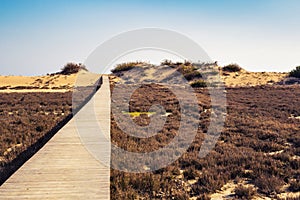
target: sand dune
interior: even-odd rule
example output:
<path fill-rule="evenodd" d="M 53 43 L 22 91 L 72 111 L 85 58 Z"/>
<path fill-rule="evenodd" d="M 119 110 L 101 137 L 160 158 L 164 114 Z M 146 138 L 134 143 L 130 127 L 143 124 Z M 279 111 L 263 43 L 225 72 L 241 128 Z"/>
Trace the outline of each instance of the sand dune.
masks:
<path fill-rule="evenodd" d="M 100 75 L 98 74 L 94 74 L 84 71 L 82 71 L 76 74 L 66 75 L 54 74 L 56 75 L 34 76 L 0 76 L 0 92 L 10 93 L 13 92 L 20 92 L 24 93 L 29 92 L 66 92 L 71 91 L 74 87 L 74 85 L 88 85 L 92 84 L 96 82 Z M 77 83 L 81 81 L 83 83 Z"/>
<path fill-rule="evenodd" d="M 283 80 L 288 74 L 289 73 L 269 72 L 250 72 L 243 70 L 239 71 L 241 72 L 230 72 L 232 73 L 226 72 L 222 72 L 222 78 L 226 85 L 226 86 L 231 87 L 239 87 L 263 85 L 271 85 L 275 83 L 277 83 Z"/>
<path fill-rule="evenodd" d="M 75 85 L 80 84 L 78 83 L 84 81 L 84 85 L 94 84 L 100 75 L 91 73 L 84 71 L 82 71 L 76 74 L 66 75 L 54 74 L 56 75 L 34 76 L 0 76 L 0 92 L 10 93 L 11 92 L 64 92 L 71 91 Z M 231 87 L 244 87 L 262 85 L 271 85 L 278 82 L 283 80 L 289 73 L 267 72 L 250 72 L 243 70 L 239 72 L 221 72 L 221 76 L 226 86 Z M 111 77 L 116 81 L 117 81 L 117 77 Z M 80 74 L 80 78 L 78 78 L 78 74 Z M 80 83 L 81 86 L 83 83 Z"/>

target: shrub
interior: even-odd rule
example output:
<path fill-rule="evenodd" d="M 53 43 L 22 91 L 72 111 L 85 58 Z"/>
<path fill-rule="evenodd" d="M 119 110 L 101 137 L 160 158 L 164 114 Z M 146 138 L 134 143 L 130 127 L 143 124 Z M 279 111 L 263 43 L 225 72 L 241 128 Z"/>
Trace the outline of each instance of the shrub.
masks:
<path fill-rule="evenodd" d="M 136 62 L 130 62 L 118 64 L 115 68 L 111 70 L 112 73 L 116 73 L 124 71 L 127 71 L 132 69 L 138 65 L 143 64 L 145 63 L 142 62 L 138 62 L 138 61 Z"/>
<path fill-rule="evenodd" d="M 174 168 L 172 171 L 173 175 L 180 175 L 181 174 L 179 169 L 178 168 Z"/>
<path fill-rule="evenodd" d="M 165 65 L 169 66 L 173 64 L 171 60 L 166 59 L 162 61 L 161 64 L 161 65 Z"/>
<path fill-rule="evenodd" d="M 224 71 L 229 72 L 237 72 L 241 71 L 242 68 L 237 64 L 230 64 L 225 66 L 221 69 Z"/>
<path fill-rule="evenodd" d="M 62 69 L 60 73 L 58 74 L 67 75 L 74 74 L 79 72 L 81 70 L 87 70 L 85 66 L 81 64 L 71 63 L 67 63 Z"/>
<path fill-rule="evenodd" d="M 192 62 L 187 60 L 185 60 L 184 63 L 185 66 L 191 66 L 192 64 Z"/>
<path fill-rule="evenodd" d="M 207 87 L 207 85 L 205 81 L 203 80 L 198 80 L 191 83 L 192 88 L 193 87 L 198 88 L 202 88 Z"/>
<path fill-rule="evenodd" d="M 300 181 L 298 180 L 293 180 L 295 181 L 291 181 L 289 188 L 290 191 L 295 192 L 299 192 L 300 190 Z"/>
<path fill-rule="evenodd" d="M 296 195 L 293 197 L 288 197 L 282 198 L 279 200 L 299 200 L 300 199 L 300 195 Z"/>
<path fill-rule="evenodd" d="M 206 194 L 200 194 L 197 198 L 197 200 L 210 200 L 211 198 Z"/>
<path fill-rule="evenodd" d="M 196 178 L 198 175 L 197 170 L 194 170 L 196 169 L 192 167 L 188 169 L 189 170 L 184 171 L 183 175 L 184 173 L 184 178 L 188 180 L 192 180 Z"/>
<path fill-rule="evenodd" d="M 240 185 L 237 186 L 234 191 L 236 196 L 240 199 L 252 199 L 255 194 L 255 190 L 252 186 L 246 187 L 240 184 Z"/>
<path fill-rule="evenodd" d="M 202 76 L 200 72 L 196 71 L 192 71 L 192 72 L 184 74 L 184 76 L 188 81 L 192 80 L 196 78 L 202 78 Z"/>
<path fill-rule="evenodd" d="M 297 66 L 296 68 L 292 70 L 289 74 L 290 77 L 300 78 L 300 66 Z"/>
<path fill-rule="evenodd" d="M 189 196 L 187 194 L 183 193 L 178 193 L 180 194 L 175 194 L 173 198 L 171 199 L 178 200 L 188 200 L 189 198 Z"/>
<path fill-rule="evenodd" d="M 44 129 L 44 127 L 42 126 L 37 126 L 36 129 L 37 132 L 42 132 Z"/>
<path fill-rule="evenodd" d="M 281 189 L 281 188 L 283 185 L 283 181 L 277 177 L 273 176 L 269 176 L 262 174 L 261 173 L 260 177 L 256 178 L 254 181 L 254 183 L 259 189 L 262 193 L 269 195 L 272 193 L 280 193 Z"/>

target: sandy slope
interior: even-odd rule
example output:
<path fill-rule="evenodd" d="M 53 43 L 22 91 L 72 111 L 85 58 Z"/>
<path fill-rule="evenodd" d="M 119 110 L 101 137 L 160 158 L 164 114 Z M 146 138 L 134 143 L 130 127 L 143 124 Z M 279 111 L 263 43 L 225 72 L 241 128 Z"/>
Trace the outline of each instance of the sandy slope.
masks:
<path fill-rule="evenodd" d="M 70 75 L 58 75 L 36 76 L 29 77 L 27 76 L 0 76 L 0 92 L 62 92 L 71 91 L 75 84 L 78 83 L 78 74 L 74 74 Z M 243 87 L 261 85 L 271 85 L 284 79 L 287 75 L 287 73 L 265 72 L 250 72 L 243 70 L 242 71 L 229 73 L 227 72 L 221 72 L 223 80 L 228 87 Z M 100 76 L 83 71 L 81 71 L 80 78 L 81 82 L 84 78 L 85 85 L 94 83 L 97 79 Z M 117 82 L 117 77 L 113 79 Z"/>
<path fill-rule="evenodd" d="M 241 70 L 240 72 L 230 72 L 232 73 L 226 72 L 219 72 L 221 73 L 221 77 L 227 87 L 245 87 L 261 85 L 271 85 L 279 82 L 283 80 L 288 74 L 288 73 L 268 72 L 249 72 L 245 70 Z M 119 81 L 119 78 L 115 76 L 111 76 L 112 81 L 117 82 Z"/>
<path fill-rule="evenodd" d="M 58 92 L 65 92 L 73 90 L 74 85 L 78 85 L 78 78 L 82 85 L 88 85 L 92 84 L 96 82 L 100 75 L 96 74 L 89 73 L 89 72 L 82 71 L 76 74 L 66 75 L 58 75 L 36 76 L 0 76 L 0 92 Z"/>
<path fill-rule="evenodd" d="M 234 72 L 230 73 L 226 72 L 222 72 L 222 78 L 227 86 L 229 87 L 233 87 L 242 86 L 242 87 L 246 86 L 267 85 L 271 85 L 278 82 L 283 80 L 288 74 L 288 73 L 268 72 L 250 72 L 243 70 L 239 71 L 241 72 Z"/>

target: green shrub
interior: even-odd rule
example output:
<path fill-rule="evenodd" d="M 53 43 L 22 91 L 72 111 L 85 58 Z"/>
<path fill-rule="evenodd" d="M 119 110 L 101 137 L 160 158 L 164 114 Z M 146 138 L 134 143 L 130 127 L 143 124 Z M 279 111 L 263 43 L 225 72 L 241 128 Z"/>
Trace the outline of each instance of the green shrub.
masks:
<path fill-rule="evenodd" d="M 193 87 L 196 88 L 202 88 L 207 87 L 207 85 L 205 81 L 203 80 L 198 80 L 191 83 L 192 88 Z"/>
<path fill-rule="evenodd" d="M 87 71 L 86 67 L 85 66 L 81 64 L 71 63 L 67 63 L 62 69 L 60 73 L 60 74 L 64 75 L 68 75 L 77 73 L 81 70 L 85 70 Z"/>
<path fill-rule="evenodd" d="M 240 185 L 237 186 L 234 191 L 236 196 L 240 199 L 252 199 L 255 194 L 255 190 L 252 186 L 246 187 L 240 184 Z"/>
<path fill-rule="evenodd" d="M 237 64 L 230 64 L 225 66 L 221 69 L 224 71 L 229 72 L 237 72 L 241 71 L 242 68 Z"/>
<path fill-rule="evenodd" d="M 289 74 L 290 77 L 300 78 L 300 66 L 297 66 L 296 68 L 292 70 Z"/>

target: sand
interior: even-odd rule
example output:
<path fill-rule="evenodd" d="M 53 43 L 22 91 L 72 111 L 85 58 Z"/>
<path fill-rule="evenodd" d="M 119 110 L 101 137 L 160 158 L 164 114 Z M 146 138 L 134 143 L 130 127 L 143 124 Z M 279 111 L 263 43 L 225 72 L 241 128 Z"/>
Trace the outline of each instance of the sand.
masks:
<path fill-rule="evenodd" d="M 101 75 L 97 74 L 93 74 L 85 71 L 78 72 L 80 73 L 69 75 L 59 75 L 31 76 L 0 76 L 0 93 L 23 92 L 21 93 L 34 92 L 65 92 L 72 91 L 74 85 L 78 85 L 81 81 L 80 85 L 87 85 L 95 83 L 97 79 Z M 221 72 L 222 76 L 221 75 L 222 79 L 227 87 L 245 87 L 261 85 L 271 85 L 281 81 L 288 75 L 288 73 L 268 72 L 249 72 L 245 70 L 241 70 L 240 72 Z M 118 78 L 113 76 L 110 77 L 114 82 L 118 82 Z"/>
<path fill-rule="evenodd" d="M 282 81 L 288 74 L 289 73 L 269 72 L 249 72 L 245 70 L 241 70 L 240 72 L 230 72 L 232 73 L 226 72 L 222 72 L 222 78 L 225 83 L 226 86 L 231 87 L 245 87 L 249 86 L 266 85 L 272 85 L 275 83 Z"/>
<path fill-rule="evenodd" d="M 67 75 L 63 75 L 55 74 L 57 75 L 34 76 L 0 76 L 0 93 L 5 93 L 18 92 L 22 93 L 33 92 L 65 92 L 72 91 L 75 85 L 91 85 L 95 83 L 100 76 L 99 74 L 94 74 L 84 71 L 82 71 L 76 74 Z"/>

